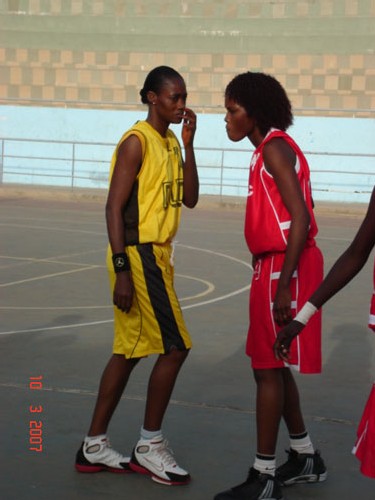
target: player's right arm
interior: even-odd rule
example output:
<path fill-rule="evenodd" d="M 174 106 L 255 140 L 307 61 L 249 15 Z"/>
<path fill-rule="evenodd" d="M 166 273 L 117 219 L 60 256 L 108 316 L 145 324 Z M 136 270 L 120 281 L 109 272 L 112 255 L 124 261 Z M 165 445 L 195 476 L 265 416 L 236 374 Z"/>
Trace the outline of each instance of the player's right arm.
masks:
<path fill-rule="evenodd" d="M 375 244 L 375 187 L 374 187 L 366 215 L 357 233 L 352 242 L 342 255 L 336 261 L 322 283 L 309 300 L 315 307 L 319 308 L 348 283 L 358 274 L 365 264 Z"/>
<path fill-rule="evenodd" d="M 140 141 L 135 135 L 131 135 L 119 146 L 116 163 L 113 172 L 110 184 L 105 210 L 108 236 L 112 254 L 123 253 L 125 248 L 125 230 L 123 216 L 124 209 L 128 201 L 135 181 L 142 162 L 142 147 Z M 116 274 L 116 279 L 113 296 L 113 303 L 122 311 L 128 312 L 131 306 L 133 297 L 133 285 L 130 271 L 124 271 Z"/>
<path fill-rule="evenodd" d="M 291 221 L 285 254 L 285 256 L 279 278 L 275 295 L 273 299 L 273 315 L 275 320 L 278 325 L 283 325 L 288 324 L 292 317 L 291 306 L 291 293 L 290 286 L 291 280 L 305 246 L 309 228 L 310 217 L 295 168 L 296 158 L 296 154 L 289 144 L 283 138 L 273 138 L 263 147 L 263 156 L 265 168 L 269 174 L 271 174 L 276 185 L 284 205 L 290 215 Z"/>

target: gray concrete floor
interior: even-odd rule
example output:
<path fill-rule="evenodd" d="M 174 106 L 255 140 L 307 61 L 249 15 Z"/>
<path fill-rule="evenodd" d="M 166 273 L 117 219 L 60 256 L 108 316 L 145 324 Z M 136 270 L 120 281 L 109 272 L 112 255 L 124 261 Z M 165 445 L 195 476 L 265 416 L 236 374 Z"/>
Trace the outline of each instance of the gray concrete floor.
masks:
<path fill-rule="evenodd" d="M 104 218 L 104 195 L 87 192 L 72 196 L 56 189 L 27 190 L 17 189 L 0 189 L 0 257 L 1 293 L 0 317 L 1 467 L 0 498 L 7 500 L 19 499 L 65 500 L 119 498 L 134 500 L 174 499 L 211 500 L 216 492 L 243 481 L 255 452 L 255 387 L 244 349 L 247 327 L 248 288 L 251 276 L 250 257 L 243 239 L 243 205 L 233 202 L 218 206 L 214 199 L 203 200 L 194 211 L 184 210 L 176 254 L 176 285 L 194 346 L 178 380 L 164 423 L 164 431 L 181 465 L 190 471 L 193 479 L 190 485 L 183 487 L 164 487 L 140 475 L 80 474 L 74 470 L 74 457 L 89 424 L 100 376 L 111 352 L 112 336 L 112 311 L 105 266 L 106 232 Z M 375 338 L 366 325 L 372 282 L 373 255 L 364 269 L 349 286 L 327 304 L 324 310 L 324 372 L 318 376 L 297 376 L 306 422 L 316 447 L 321 450 L 329 470 L 329 479 L 323 484 L 296 486 L 284 489 L 285 499 L 369 500 L 374 498 L 374 482 L 360 474 L 358 461 L 351 453 L 357 426 L 375 374 Z M 148 358 L 138 366 L 111 423 L 109 434 L 114 448 L 129 454 L 137 439 L 143 415 L 147 380 L 154 358 Z M 318 204 L 319 244 L 324 254 L 327 269 L 350 242 L 363 218 L 364 206 L 322 206 Z M 30 422 L 34 420 L 42 422 L 43 451 L 30 451 Z M 288 440 L 286 429 L 281 426 L 277 460 L 284 461 Z M 30 379 L 42 376 L 42 389 L 30 389 Z M 30 413 L 30 407 L 42 407 L 41 413 Z"/>

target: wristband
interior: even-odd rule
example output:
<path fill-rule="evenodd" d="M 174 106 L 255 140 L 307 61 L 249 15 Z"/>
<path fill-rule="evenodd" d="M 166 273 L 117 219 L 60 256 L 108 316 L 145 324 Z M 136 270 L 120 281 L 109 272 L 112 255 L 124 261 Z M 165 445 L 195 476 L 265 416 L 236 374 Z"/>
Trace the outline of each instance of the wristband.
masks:
<path fill-rule="evenodd" d="M 128 257 L 126 253 L 117 253 L 112 255 L 112 260 L 114 268 L 114 271 L 116 274 L 122 272 L 126 271 L 130 271 L 130 263 Z"/>
<path fill-rule="evenodd" d="M 293 319 L 294 320 L 306 325 L 310 318 L 316 313 L 318 309 L 310 302 L 306 302 L 299 312 L 298 313 Z"/>

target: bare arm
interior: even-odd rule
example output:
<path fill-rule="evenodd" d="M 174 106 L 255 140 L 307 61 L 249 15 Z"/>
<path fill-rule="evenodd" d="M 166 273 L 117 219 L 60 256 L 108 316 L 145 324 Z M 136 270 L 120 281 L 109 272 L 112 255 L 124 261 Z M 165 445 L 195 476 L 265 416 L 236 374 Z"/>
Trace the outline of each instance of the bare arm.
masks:
<path fill-rule="evenodd" d="M 194 208 L 198 201 L 199 195 L 199 182 L 193 144 L 196 128 L 196 116 L 194 112 L 186 107 L 184 121 L 182 129 L 182 139 L 185 150 L 184 177 L 183 204 L 189 208 Z"/>
<path fill-rule="evenodd" d="M 290 284 L 292 276 L 297 266 L 302 252 L 305 246 L 309 228 L 310 218 L 303 196 L 295 169 L 296 155 L 290 146 L 282 138 L 275 138 L 265 145 L 263 152 L 264 161 L 267 171 L 272 175 L 280 193 L 282 199 L 291 217 L 291 222 L 284 262 L 281 272 L 275 297 L 273 310 L 275 321 L 279 324 L 284 324 L 290 321 L 292 317 L 291 310 L 291 301 Z"/>
<path fill-rule="evenodd" d="M 375 187 L 374 187 L 366 215 L 358 231 L 351 244 L 336 261 L 321 284 L 308 300 L 318 309 L 343 288 L 357 275 L 366 263 L 371 252 L 375 245 Z M 280 359 L 287 360 L 289 348 L 293 338 L 301 332 L 305 325 L 297 321 L 292 321 L 289 325 L 279 332 L 274 348 L 276 356 Z"/>
<path fill-rule="evenodd" d="M 106 204 L 106 219 L 108 236 L 112 254 L 124 252 L 125 244 L 125 231 L 123 219 L 123 211 L 128 201 L 135 180 L 142 161 L 142 150 L 140 140 L 134 135 L 126 139 L 119 147 L 117 159 L 112 176 Z M 133 288 L 131 276 L 130 272 L 127 271 L 116 274 L 116 280 L 113 297 L 113 302 L 120 310 L 128 312 L 132 304 Z"/>
<path fill-rule="evenodd" d="M 348 283 L 358 274 L 365 264 L 375 244 L 375 188 L 374 188 L 366 215 L 358 231 L 351 244 L 337 260 L 318 289 L 314 292 L 309 301 L 319 308 Z"/>

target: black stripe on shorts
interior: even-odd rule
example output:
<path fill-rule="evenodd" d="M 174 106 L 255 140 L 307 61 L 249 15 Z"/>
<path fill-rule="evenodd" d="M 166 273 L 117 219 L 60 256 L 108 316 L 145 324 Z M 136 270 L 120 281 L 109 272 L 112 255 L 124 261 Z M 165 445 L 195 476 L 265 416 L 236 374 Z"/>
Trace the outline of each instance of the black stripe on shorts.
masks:
<path fill-rule="evenodd" d="M 153 252 L 153 245 L 150 243 L 137 245 L 137 249 L 139 253 L 143 267 L 145 281 L 153 310 L 161 331 L 162 339 L 166 354 L 170 352 L 172 348 L 185 351 L 186 347 L 179 330 L 168 295 L 163 278 L 161 269 L 158 267 L 155 256 Z"/>

